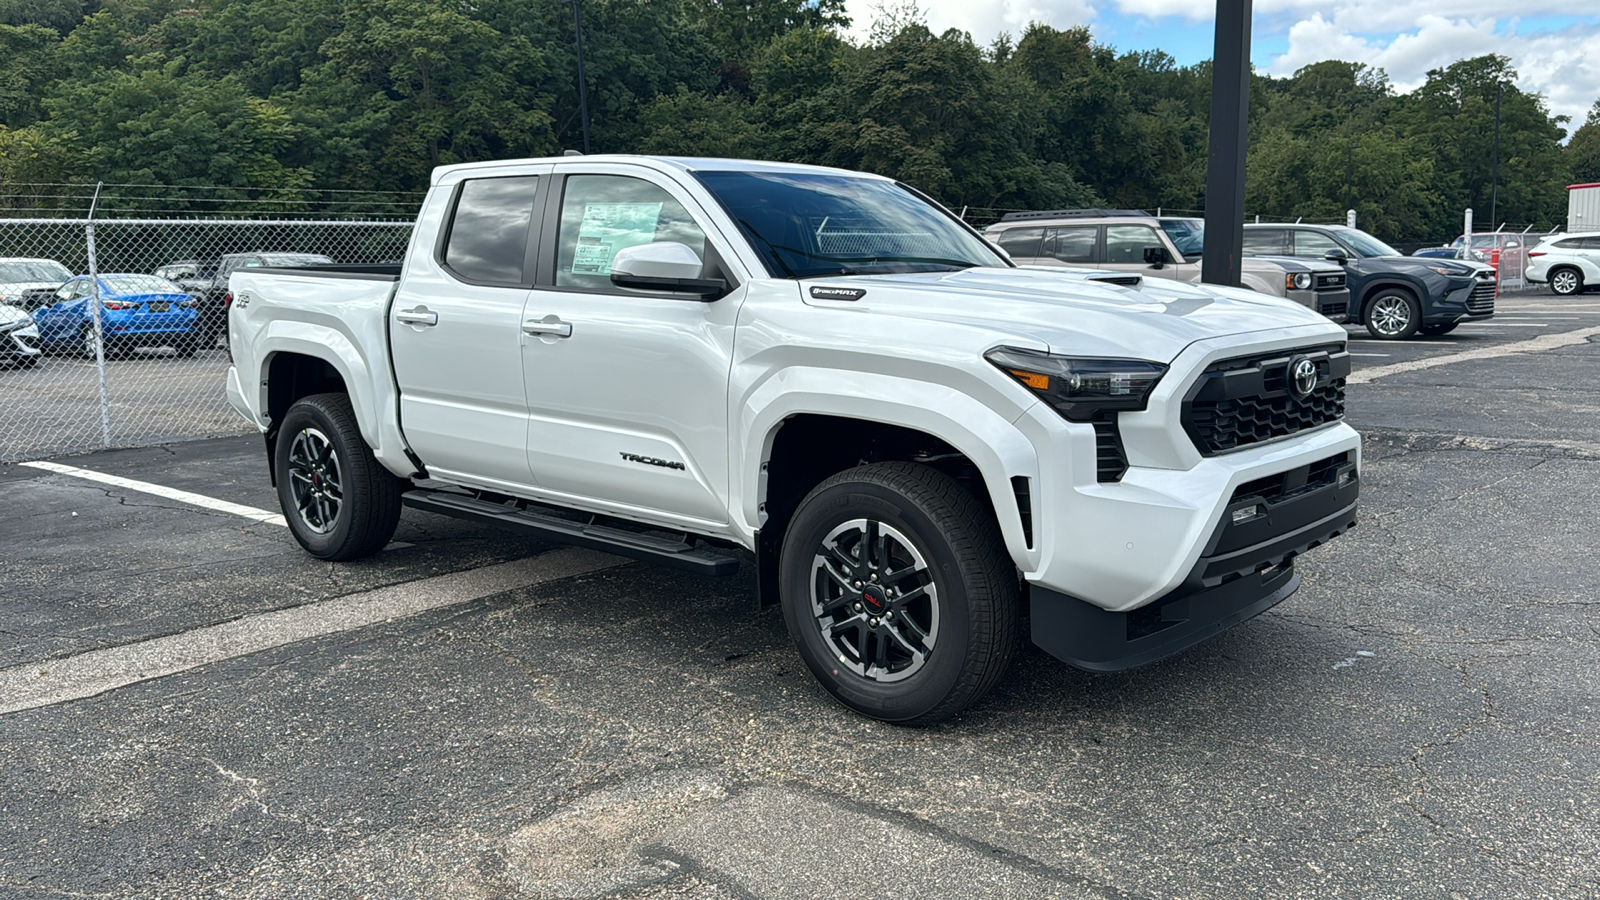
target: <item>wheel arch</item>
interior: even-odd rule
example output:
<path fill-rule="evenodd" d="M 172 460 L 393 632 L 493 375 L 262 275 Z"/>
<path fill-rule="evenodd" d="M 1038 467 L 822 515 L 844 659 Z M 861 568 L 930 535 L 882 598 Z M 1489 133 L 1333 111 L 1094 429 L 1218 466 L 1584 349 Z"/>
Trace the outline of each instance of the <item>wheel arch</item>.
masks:
<path fill-rule="evenodd" d="M 1370 302 L 1377 294 L 1387 289 L 1397 288 L 1405 291 L 1418 301 L 1419 306 L 1423 305 L 1426 295 L 1420 285 L 1404 278 L 1396 277 L 1385 277 L 1370 281 L 1363 286 L 1361 294 L 1353 305 L 1358 311 L 1359 321 L 1352 319 L 1350 324 L 1365 324 L 1367 320 L 1367 309 Z"/>
<path fill-rule="evenodd" d="M 748 415 L 744 459 L 738 464 L 736 508 L 753 528 L 763 584 L 763 604 L 776 597 L 775 572 L 776 551 L 795 508 L 809 491 L 829 476 L 867 462 L 914 461 L 939 469 L 969 488 L 995 520 L 1014 563 L 1027 568 L 1037 562 L 1038 550 L 1032 530 L 1039 496 L 1037 455 L 1030 441 L 1006 419 L 973 398 L 928 383 L 884 377 L 875 381 L 874 400 L 804 390 L 791 379 L 779 402 Z"/>

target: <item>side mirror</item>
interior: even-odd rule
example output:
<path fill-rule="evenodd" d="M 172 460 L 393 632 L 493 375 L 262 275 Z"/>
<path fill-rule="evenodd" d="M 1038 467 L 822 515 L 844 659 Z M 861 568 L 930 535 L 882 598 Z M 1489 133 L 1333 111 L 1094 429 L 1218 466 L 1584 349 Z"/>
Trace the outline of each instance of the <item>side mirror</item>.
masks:
<path fill-rule="evenodd" d="M 1162 268 L 1165 263 L 1169 261 L 1169 257 L 1165 247 L 1159 246 L 1148 246 L 1144 248 L 1143 255 L 1144 261 L 1153 268 L 1157 269 Z"/>
<path fill-rule="evenodd" d="M 1332 250 L 1326 253 L 1323 258 L 1328 261 L 1344 266 L 1348 263 L 1348 257 L 1340 251 Z"/>
<path fill-rule="evenodd" d="M 624 288 L 692 294 L 708 300 L 717 298 L 727 291 L 727 283 L 722 279 L 702 278 L 704 266 L 698 255 L 685 244 L 672 241 L 659 241 L 625 248 L 617 252 L 612 261 L 610 278 L 613 284 Z"/>

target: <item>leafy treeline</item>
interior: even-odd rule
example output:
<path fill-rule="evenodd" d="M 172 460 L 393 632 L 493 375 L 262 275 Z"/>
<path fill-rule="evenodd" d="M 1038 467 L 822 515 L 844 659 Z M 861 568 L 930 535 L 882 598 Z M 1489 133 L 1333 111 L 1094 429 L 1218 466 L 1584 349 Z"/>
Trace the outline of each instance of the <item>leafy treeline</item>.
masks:
<path fill-rule="evenodd" d="M 82 182 L 271 187 L 287 196 L 310 186 L 376 191 L 422 189 L 433 166 L 457 161 L 544 155 L 581 146 L 572 5 L 559 0 L 0 0 L 0 182 Z M 582 0 L 594 150 L 772 158 L 871 170 L 902 178 L 959 210 L 1105 205 L 1203 209 L 1210 64 L 1180 67 L 1165 53 L 1120 53 L 1093 41 L 1088 29 L 1035 26 L 981 49 L 961 32 L 931 33 L 911 4 L 891 6 L 861 46 L 841 38 L 844 0 Z M 1486 56 L 1435 70 L 1421 89 L 1399 96 L 1381 71 L 1343 62 L 1318 62 L 1285 79 L 1255 78 L 1247 207 L 1266 216 L 1340 217 L 1348 194 L 1367 228 L 1394 240 L 1454 234 L 1467 205 L 1489 216 L 1496 88 L 1503 82 L 1498 219 L 1552 225 L 1564 216 L 1566 182 L 1600 180 L 1600 103 L 1564 149 L 1564 130 L 1538 97 L 1520 90 L 1505 57 Z"/>

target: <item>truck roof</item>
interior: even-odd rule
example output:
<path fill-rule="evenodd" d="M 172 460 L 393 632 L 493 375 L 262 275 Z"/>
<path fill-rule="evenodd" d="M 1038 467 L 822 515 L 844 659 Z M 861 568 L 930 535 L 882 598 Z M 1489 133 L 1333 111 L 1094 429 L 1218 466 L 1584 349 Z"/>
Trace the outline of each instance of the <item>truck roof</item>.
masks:
<path fill-rule="evenodd" d="M 596 154 L 567 156 L 498 160 L 440 166 L 433 170 L 430 184 L 436 184 L 445 176 L 458 172 L 528 164 L 578 165 L 598 162 L 641 165 L 663 171 L 674 170 L 682 172 L 707 171 L 725 171 L 808 174 L 832 174 L 852 177 L 890 180 L 877 175 L 836 168 L 802 164 L 740 159 L 656 156 L 625 154 Z"/>

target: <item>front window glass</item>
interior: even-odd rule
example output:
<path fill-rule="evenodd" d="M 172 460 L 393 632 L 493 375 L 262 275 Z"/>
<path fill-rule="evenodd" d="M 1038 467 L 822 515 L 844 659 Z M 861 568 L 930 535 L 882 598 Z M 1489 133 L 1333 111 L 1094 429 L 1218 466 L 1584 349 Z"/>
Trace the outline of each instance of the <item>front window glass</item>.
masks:
<path fill-rule="evenodd" d="M 577 175 L 566 178 L 558 239 L 557 286 L 617 292 L 610 279 L 614 257 L 622 249 L 657 242 L 676 242 L 688 246 L 701 260 L 705 259 L 705 234 L 683 206 L 663 188 L 638 178 L 609 175 Z"/>
<path fill-rule="evenodd" d="M 904 186 L 877 179 L 825 173 L 769 172 L 699 172 L 696 176 L 717 199 L 762 256 L 770 273 L 778 277 L 949 271 L 979 266 L 1002 267 L 1009 264 L 957 221 Z"/>
<path fill-rule="evenodd" d="M 1293 255 L 1298 257 L 1321 258 L 1330 253 L 1347 256 L 1348 252 L 1341 244 L 1324 234 L 1313 231 L 1294 231 L 1294 248 Z"/>
<path fill-rule="evenodd" d="M 1203 253 L 1204 231 L 1204 220 L 1191 218 L 1164 218 L 1159 220 L 1161 226 L 1171 240 L 1180 254 L 1186 258 L 1200 257 Z M 1246 239 L 1248 245 L 1248 235 Z"/>
<path fill-rule="evenodd" d="M 1143 225 L 1111 225 L 1106 227 L 1106 245 L 1105 252 L 1107 264 L 1130 265 L 1145 265 L 1145 250 L 1151 247 L 1160 248 L 1164 246 L 1154 228 Z"/>
<path fill-rule="evenodd" d="M 1339 230 L 1340 237 L 1354 248 L 1358 255 L 1366 258 L 1403 256 L 1399 251 L 1361 230 L 1345 228 Z"/>

